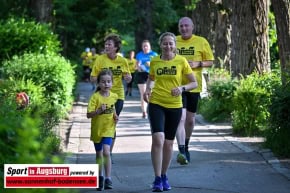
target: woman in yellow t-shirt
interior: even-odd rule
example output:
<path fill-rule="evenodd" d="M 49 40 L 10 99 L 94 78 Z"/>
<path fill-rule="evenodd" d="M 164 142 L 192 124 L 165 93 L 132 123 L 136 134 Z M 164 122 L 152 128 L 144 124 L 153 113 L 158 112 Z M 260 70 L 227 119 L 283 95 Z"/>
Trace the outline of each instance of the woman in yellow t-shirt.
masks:
<path fill-rule="evenodd" d="M 111 91 L 117 94 L 118 95 L 118 99 L 116 103 L 115 102 L 115 107 L 117 115 L 119 116 L 123 108 L 123 107 L 125 96 L 124 92 L 123 79 L 127 82 L 130 82 L 132 78 L 130 72 L 127 61 L 127 59 L 119 55 L 118 53 L 121 47 L 121 41 L 120 37 L 116 34 L 110 34 L 104 38 L 105 43 L 105 47 L 104 51 L 105 53 L 98 56 L 93 66 L 91 74 L 91 81 L 94 82 L 96 81 L 99 74 L 103 69 L 110 69 L 112 72 L 114 81 L 112 87 Z M 111 152 L 112 152 L 115 140 L 114 136 L 113 141 L 111 148 Z"/>
<path fill-rule="evenodd" d="M 133 57 L 135 57 L 135 51 L 133 50 L 132 49 L 129 53 L 128 64 L 130 71 L 132 79 L 131 80 L 126 86 L 127 86 L 125 94 L 127 97 L 127 95 L 132 96 L 132 90 L 135 74 L 136 69 L 137 71 L 137 60 Z"/>
<path fill-rule="evenodd" d="M 181 95 L 183 91 L 187 91 L 197 87 L 197 83 L 192 71 L 186 59 L 176 53 L 176 38 L 174 34 L 169 32 L 166 32 L 161 35 L 159 39 L 159 43 L 161 50 L 161 55 L 152 58 L 150 66 L 149 76 L 147 83 L 146 90 L 143 97 L 145 101 L 149 103 L 148 106 L 149 119 L 151 128 L 152 136 L 151 156 L 155 177 L 152 188 L 154 192 L 170 190 L 171 188 L 168 182 L 167 173 L 172 157 L 173 149 L 173 143 L 178 125 L 182 114 L 182 100 Z M 187 84 L 182 85 L 183 76 L 187 78 L 188 82 Z"/>

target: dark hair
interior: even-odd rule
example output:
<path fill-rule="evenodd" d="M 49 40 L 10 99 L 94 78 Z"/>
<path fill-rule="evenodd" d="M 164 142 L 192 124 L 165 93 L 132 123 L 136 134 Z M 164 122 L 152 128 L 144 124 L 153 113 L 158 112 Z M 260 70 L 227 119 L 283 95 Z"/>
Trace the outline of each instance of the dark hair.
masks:
<path fill-rule="evenodd" d="M 113 75 L 111 70 L 107 69 L 103 69 L 99 74 L 97 78 L 97 84 L 99 84 L 100 80 L 102 76 L 109 75 L 111 78 L 113 82 Z M 96 92 L 97 92 L 101 89 L 99 88 L 101 87 L 97 86 Z"/>
<path fill-rule="evenodd" d="M 104 38 L 105 43 L 107 40 L 112 40 L 114 43 L 115 47 L 117 47 L 117 51 L 118 53 L 121 48 L 122 42 L 119 36 L 120 35 L 114 34 L 110 34 L 108 35 Z"/>

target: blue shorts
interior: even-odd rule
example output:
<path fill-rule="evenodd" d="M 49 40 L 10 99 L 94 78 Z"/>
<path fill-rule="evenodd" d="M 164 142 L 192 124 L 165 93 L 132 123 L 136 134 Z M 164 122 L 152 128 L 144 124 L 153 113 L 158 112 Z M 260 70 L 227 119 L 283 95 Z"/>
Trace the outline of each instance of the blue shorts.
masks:
<path fill-rule="evenodd" d="M 103 149 L 103 145 L 105 144 L 111 146 L 112 144 L 112 138 L 110 137 L 103 137 L 100 143 L 94 143 L 95 151 L 101 151 Z"/>

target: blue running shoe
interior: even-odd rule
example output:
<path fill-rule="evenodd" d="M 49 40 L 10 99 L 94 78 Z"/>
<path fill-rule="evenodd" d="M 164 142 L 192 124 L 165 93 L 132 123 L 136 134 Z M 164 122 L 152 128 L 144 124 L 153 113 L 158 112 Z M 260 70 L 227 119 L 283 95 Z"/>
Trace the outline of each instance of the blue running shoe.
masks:
<path fill-rule="evenodd" d="M 165 175 L 161 175 L 162 182 L 163 188 L 163 190 L 166 191 L 171 190 L 171 186 L 169 185 L 167 176 L 164 174 Z"/>
<path fill-rule="evenodd" d="M 156 176 L 152 186 L 152 192 L 163 192 L 163 188 L 162 181 L 161 177 L 157 176 Z"/>

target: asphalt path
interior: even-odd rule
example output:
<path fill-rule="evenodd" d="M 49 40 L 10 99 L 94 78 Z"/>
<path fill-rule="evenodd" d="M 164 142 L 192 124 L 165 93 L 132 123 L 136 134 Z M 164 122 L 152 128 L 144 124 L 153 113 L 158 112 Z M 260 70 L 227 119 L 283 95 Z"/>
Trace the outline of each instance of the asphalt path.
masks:
<path fill-rule="evenodd" d="M 261 138 L 247 138 L 245 141 L 231 135 L 231 126 L 228 124 L 210 124 L 205 122 L 199 114 L 189 147 L 191 154 L 191 161 L 188 165 L 182 166 L 176 162 L 176 156 L 178 152 L 176 140 L 174 146 L 174 155 L 168 173 L 169 181 L 172 187 L 171 193 L 186 193 L 190 192 L 195 193 L 290 193 L 290 174 L 289 170 L 281 165 L 278 159 L 274 157 L 270 150 L 258 150 L 252 145 L 247 145 L 253 143 L 260 142 Z M 112 178 L 114 189 L 110 190 L 104 192 L 133 193 L 151 192 L 151 185 L 154 179 L 154 175 L 150 157 L 151 139 L 150 127 L 148 119 L 142 119 L 138 91 L 134 90 L 132 97 L 127 97 L 117 127 L 117 137 L 113 153 Z M 67 154 L 65 163 L 82 164 L 90 164 L 95 163 L 95 154 L 93 144 L 89 139 L 90 133 L 90 120 L 86 118 L 87 101 L 93 92 L 89 83 L 79 83 L 77 91 L 80 99 L 76 102 L 68 120 L 64 121 L 58 131 L 64 142 L 64 150 Z M 97 191 L 94 189 L 78 189 L 77 191 L 81 193 L 90 193 Z"/>

